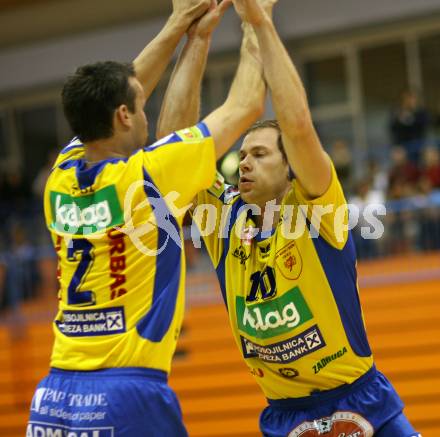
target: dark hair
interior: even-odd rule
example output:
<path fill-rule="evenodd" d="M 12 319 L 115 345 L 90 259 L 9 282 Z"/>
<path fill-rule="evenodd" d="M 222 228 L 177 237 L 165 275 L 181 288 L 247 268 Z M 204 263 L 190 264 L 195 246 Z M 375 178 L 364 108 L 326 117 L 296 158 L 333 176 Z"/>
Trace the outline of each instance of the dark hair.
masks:
<path fill-rule="evenodd" d="M 80 140 L 84 142 L 107 138 L 113 134 L 113 113 L 121 105 L 126 104 L 130 112 L 135 113 L 135 100 L 136 94 L 134 89 L 129 83 L 129 77 L 135 77 L 134 65 L 109 61 L 79 66 L 73 76 L 69 77 L 62 89 L 62 102 L 65 115 L 73 132 Z"/>
<path fill-rule="evenodd" d="M 294 174 L 288 162 L 287 156 L 285 151 L 281 133 L 281 129 L 277 120 L 271 119 L 273 120 L 264 120 L 255 122 L 250 128 L 246 131 L 245 136 L 254 131 L 266 128 L 270 128 L 274 129 L 278 132 L 277 145 L 280 152 L 284 161 L 289 165 L 289 180 L 292 180 L 294 178 Z"/>

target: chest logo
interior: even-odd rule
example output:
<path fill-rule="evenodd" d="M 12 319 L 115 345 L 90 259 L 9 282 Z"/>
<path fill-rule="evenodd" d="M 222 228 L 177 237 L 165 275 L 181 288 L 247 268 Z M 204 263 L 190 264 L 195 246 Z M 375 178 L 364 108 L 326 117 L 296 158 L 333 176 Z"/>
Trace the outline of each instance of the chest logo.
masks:
<path fill-rule="evenodd" d="M 70 234 L 81 235 L 85 235 L 104 230 L 112 226 L 123 223 L 123 214 L 120 206 L 115 187 L 111 185 L 95 192 L 91 194 L 75 197 L 64 193 L 54 192 L 50 192 L 50 200 L 53 218 L 52 227 L 56 230 Z"/>
<path fill-rule="evenodd" d="M 240 331 L 253 337 L 262 339 L 269 338 L 288 332 L 304 323 L 312 318 L 313 316 L 298 287 L 295 287 L 278 298 L 252 305 L 246 305 L 245 299 L 240 296 L 236 296 L 236 313 L 238 326 Z"/>
<path fill-rule="evenodd" d="M 302 269 L 302 260 L 301 255 L 294 241 L 292 241 L 276 252 L 276 266 L 284 278 L 291 280 L 298 279 L 301 273 Z"/>
<path fill-rule="evenodd" d="M 234 257 L 239 259 L 241 265 L 244 265 L 249 257 L 250 257 L 250 253 L 248 256 L 243 246 L 241 245 L 235 249 L 233 253 L 233 255 Z"/>

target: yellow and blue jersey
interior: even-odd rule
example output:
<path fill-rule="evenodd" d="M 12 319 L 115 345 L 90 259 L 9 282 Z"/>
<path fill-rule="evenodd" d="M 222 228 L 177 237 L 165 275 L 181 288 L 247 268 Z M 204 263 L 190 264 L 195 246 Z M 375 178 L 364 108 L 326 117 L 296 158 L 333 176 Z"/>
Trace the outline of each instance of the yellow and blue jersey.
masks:
<path fill-rule="evenodd" d="M 184 312 L 184 282 L 185 262 L 182 247 L 181 225 L 184 214 L 197 192 L 210 186 L 215 176 L 215 157 L 213 141 L 205 124 L 201 123 L 196 126 L 173 133 L 149 147 L 140 149 L 127 158 L 112 158 L 89 165 L 84 158 L 84 147 L 79 140 L 73 140 L 60 154 L 48 180 L 45 191 L 45 215 L 58 258 L 59 296 L 59 310 L 54 323 L 55 340 L 51 360 L 51 367 L 69 370 L 90 370 L 119 367 L 141 367 L 169 371 Z"/>
<path fill-rule="evenodd" d="M 198 193 L 197 205 L 209 204 L 216 208 L 202 208 L 203 214 L 194 213 L 194 219 L 202 231 L 204 241 L 217 273 L 235 339 L 248 367 L 268 399 L 276 399 L 305 397 L 316 391 L 329 390 L 354 381 L 367 372 L 374 364 L 366 336 L 357 288 L 356 257 L 353 242 L 346 226 L 348 218 L 346 201 L 335 171 L 332 165 L 332 181 L 327 191 L 319 198 L 309 199 L 298 182 L 294 181 L 281 206 L 280 221 L 274 230 L 257 233 L 252 211 L 246 205 L 237 191 L 225 185 L 221 175 L 209 190 Z M 301 233 L 301 222 L 309 231 Z M 322 215 L 319 228 L 317 218 Z"/>

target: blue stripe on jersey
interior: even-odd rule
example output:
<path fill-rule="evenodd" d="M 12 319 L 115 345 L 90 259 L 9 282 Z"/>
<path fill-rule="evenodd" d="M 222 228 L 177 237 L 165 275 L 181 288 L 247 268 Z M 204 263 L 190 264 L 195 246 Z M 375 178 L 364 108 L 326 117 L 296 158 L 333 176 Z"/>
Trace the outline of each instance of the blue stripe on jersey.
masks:
<path fill-rule="evenodd" d="M 211 135 L 211 134 L 205 122 L 199 122 L 197 125 L 197 126 L 201 131 L 204 137 L 210 137 Z"/>
<path fill-rule="evenodd" d="M 92 166 L 87 168 L 85 160 L 77 160 L 82 161 L 80 165 L 77 166 L 76 170 L 76 174 L 80 189 L 83 189 L 93 185 L 97 176 L 102 172 L 107 164 L 115 164 L 121 161 L 126 162 L 129 158 L 112 158 L 103 160 L 96 164 Z"/>
<path fill-rule="evenodd" d="M 93 185 L 97 176 L 102 172 L 107 164 L 115 164 L 121 161 L 126 162 L 129 158 L 111 158 L 109 159 L 105 159 L 90 167 L 87 167 L 87 162 L 83 159 L 75 159 L 66 161 L 59 165 L 59 169 L 66 170 L 73 167 L 77 168 L 76 169 L 76 175 L 79 185 L 80 189 L 83 189 Z"/>
<path fill-rule="evenodd" d="M 221 291 L 225 305 L 228 309 L 226 289 L 225 268 L 225 264 L 226 258 L 228 254 L 230 246 L 230 240 L 233 228 L 237 220 L 240 209 L 245 203 L 240 196 L 231 207 L 228 212 L 228 218 L 225 225 L 227 229 L 227 235 L 218 236 L 225 239 L 223 247 L 223 251 L 219 262 L 216 268 L 216 271 L 220 286 Z"/>
<path fill-rule="evenodd" d="M 159 249 L 165 246 L 164 250 L 160 251 L 156 256 L 156 264 L 155 279 L 152 303 L 149 312 L 137 323 L 137 330 L 140 336 L 153 342 L 160 342 L 168 331 L 174 315 L 179 286 L 181 275 L 181 254 L 182 248 L 169 235 L 166 229 L 158 226 L 158 235 L 157 248 Z M 153 212 L 156 218 L 156 222 L 159 224 L 165 220 L 170 223 L 177 235 L 180 235 L 180 231 L 179 226 L 175 218 L 171 214 L 163 198 L 150 177 L 144 169 L 144 178 L 148 185 L 144 186 L 146 195 L 153 207 Z"/>
<path fill-rule="evenodd" d="M 59 168 L 63 170 L 66 170 L 70 168 L 78 166 L 77 165 L 77 160 L 75 159 L 70 159 L 72 160 L 68 160 L 61 163 L 58 167 Z"/>
<path fill-rule="evenodd" d="M 75 142 L 80 140 L 76 137 L 75 137 L 64 147 L 60 153 L 61 154 L 65 154 L 72 150 L 76 148 L 83 147 L 83 144 L 81 143 L 75 143 Z M 74 143 L 76 144 L 71 144 Z"/>
<path fill-rule="evenodd" d="M 353 240 L 350 232 L 349 232 L 347 241 L 343 249 L 339 250 L 331 246 L 325 239 L 320 236 L 312 239 L 330 286 L 338 308 L 345 331 L 350 344 L 354 352 L 361 357 L 369 357 L 371 353 L 363 323 L 361 309 L 357 287 L 356 256 Z"/>
<path fill-rule="evenodd" d="M 179 136 L 174 133 L 171 134 L 160 139 L 151 145 L 148 146 L 143 148 L 143 151 L 148 152 L 154 151 L 156 149 L 167 144 L 174 143 L 182 142 L 182 140 Z"/>

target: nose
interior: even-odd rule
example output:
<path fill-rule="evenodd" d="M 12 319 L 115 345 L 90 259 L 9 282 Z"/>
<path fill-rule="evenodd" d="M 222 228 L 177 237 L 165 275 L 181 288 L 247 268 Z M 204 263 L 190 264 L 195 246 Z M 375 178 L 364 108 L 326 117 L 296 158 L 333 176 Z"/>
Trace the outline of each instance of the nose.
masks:
<path fill-rule="evenodd" d="M 251 169 L 251 164 L 249 159 L 249 155 L 247 155 L 241 159 L 239 165 L 239 169 L 241 173 L 250 171 Z"/>

